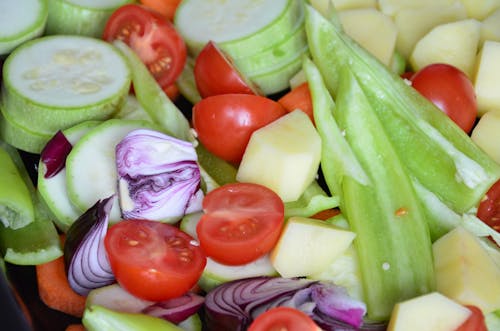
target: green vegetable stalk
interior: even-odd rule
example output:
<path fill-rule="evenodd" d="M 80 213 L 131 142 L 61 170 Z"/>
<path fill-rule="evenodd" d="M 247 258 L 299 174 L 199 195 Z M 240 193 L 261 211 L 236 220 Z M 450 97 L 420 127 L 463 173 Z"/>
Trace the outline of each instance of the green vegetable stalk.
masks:
<path fill-rule="evenodd" d="M 7 151 L 2 143 L 0 146 L 0 220 L 3 226 L 14 229 L 22 228 L 34 221 L 34 209 L 32 199 L 29 191 L 24 181 L 18 168 Z"/>

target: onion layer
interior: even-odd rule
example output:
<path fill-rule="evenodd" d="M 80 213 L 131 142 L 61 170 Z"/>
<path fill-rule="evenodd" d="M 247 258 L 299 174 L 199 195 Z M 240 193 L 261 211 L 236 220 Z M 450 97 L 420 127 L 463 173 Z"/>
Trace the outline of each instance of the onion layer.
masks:
<path fill-rule="evenodd" d="M 62 170 L 65 166 L 66 159 L 72 148 L 71 144 L 63 133 L 60 129 L 47 143 L 41 152 L 40 157 L 41 162 L 45 165 L 46 169 L 44 176 L 46 178 L 50 178 L 54 176 Z"/>
<path fill-rule="evenodd" d="M 142 312 L 149 315 L 159 317 L 167 320 L 173 323 L 177 324 L 185 320 L 192 315 L 198 312 L 198 311 L 202 306 L 205 298 L 192 292 L 188 292 L 182 296 L 161 302 L 157 302 L 143 309 Z"/>

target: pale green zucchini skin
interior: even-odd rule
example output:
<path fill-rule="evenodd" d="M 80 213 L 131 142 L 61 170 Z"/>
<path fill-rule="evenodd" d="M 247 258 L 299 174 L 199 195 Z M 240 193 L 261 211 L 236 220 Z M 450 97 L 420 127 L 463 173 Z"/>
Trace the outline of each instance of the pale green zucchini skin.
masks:
<path fill-rule="evenodd" d="M 82 0 L 49 0 L 48 15 L 45 33 L 47 35 L 59 34 L 80 35 L 98 38 L 101 38 L 107 21 L 113 12 L 118 8 L 123 5 L 136 2 L 133 0 L 104 0 L 91 2 Z"/>

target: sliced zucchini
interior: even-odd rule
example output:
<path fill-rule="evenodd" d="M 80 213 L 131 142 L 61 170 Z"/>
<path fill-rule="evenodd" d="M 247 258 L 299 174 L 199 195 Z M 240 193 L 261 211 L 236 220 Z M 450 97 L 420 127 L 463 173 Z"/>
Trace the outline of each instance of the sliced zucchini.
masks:
<path fill-rule="evenodd" d="M 118 196 L 117 191 L 117 173 L 115 159 L 115 147 L 127 133 L 139 128 L 149 128 L 156 129 L 155 125 L 147 121 L 133 120 L 110 119 L 100 124 L 86 133 L 73 147 L 66 160 L 66 175 L 68 196 L 70 200 L 80 212 L 84 212 L 93 205 L 100 199 L 106 198 L 112 195 Z M 121 213 L 118 199 L 115 199 L 114 204 L 110 213 L 109 222 L 118 222 L 121 218 Z"/>
<path fill-rule="evenodd" d="M 33 132 L 53 135 L 57 130 L 67 128 L 86 120 L 103 120 L 109 118 L 120 107 L 129 91 L 131 80 L 131 73 L 125 60 L 117 50 L 110 44 L 98 39 L 80 36 L 59 35 L 43 37 L 26 42 L 9 55 L 3 66 L 3 86 L 2 93 L 4 112 L 17 123 Z"/>
<path fill-rule="evenodd" d="M 16 47 L 29 40 L 42 35 L 46 25 L 48 14 L 48 5 L 47 0 L 2 0 L 0 3 L 0 11 L 2 14 L 0 21 L 0 55 L 10 54 Z"/>
<path fill-rule="evenodd" d="M 134 0 L 49 0 L 49 6 L 47 24 L 45 34 L 62 34 L 81 35 L 98 38 L 101 38 L 107 21 L 113 12 L 119 7 L 129 3 L 134 3 Z"/>
<path fill-rule="evenodd" d="M 69 227 L 81 214 L 80 210 L 74 206 L 68 197 L 66 186 L 66 169 L 64 168 L 54 176 L 47 178 L 44 176 L 46 168 L 43 162 L 39 162 L 38 169 L 37 184 L 38 192 L 50 211 L 51 211 L 54 217 L 53 221 L 61 231 L 66 232 Z M 63 132 L 68 141 L 74 146 L 81 137 L 91 129 L 95 127 L 102 122 L 96 121 L 86 121 L 65 130 Z"/>

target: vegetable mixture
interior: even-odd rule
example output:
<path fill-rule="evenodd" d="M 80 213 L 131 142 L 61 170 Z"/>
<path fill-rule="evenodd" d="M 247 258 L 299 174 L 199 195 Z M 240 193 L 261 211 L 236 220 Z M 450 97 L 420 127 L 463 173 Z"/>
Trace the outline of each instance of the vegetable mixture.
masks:
<path fill-rule="evenodd" d="M 467 331 L 500 329 L 500 183 L 500 154 L 495 146 L 500 130 L 498 83 L 500 42 L 500 2 L 440 1 L 435 2 L 303 0 L 155 0 L 127 1 L 7 0 L 0 9 L 8 14 L 0 23 L 0 51 L 2 62 L 0 111 L 0 247 L 8 281 L 12 265 L 31 267 L 36 271 L 38 295 L 45 305 L 75 320 L 65 330 L 392 330 Z"/>

